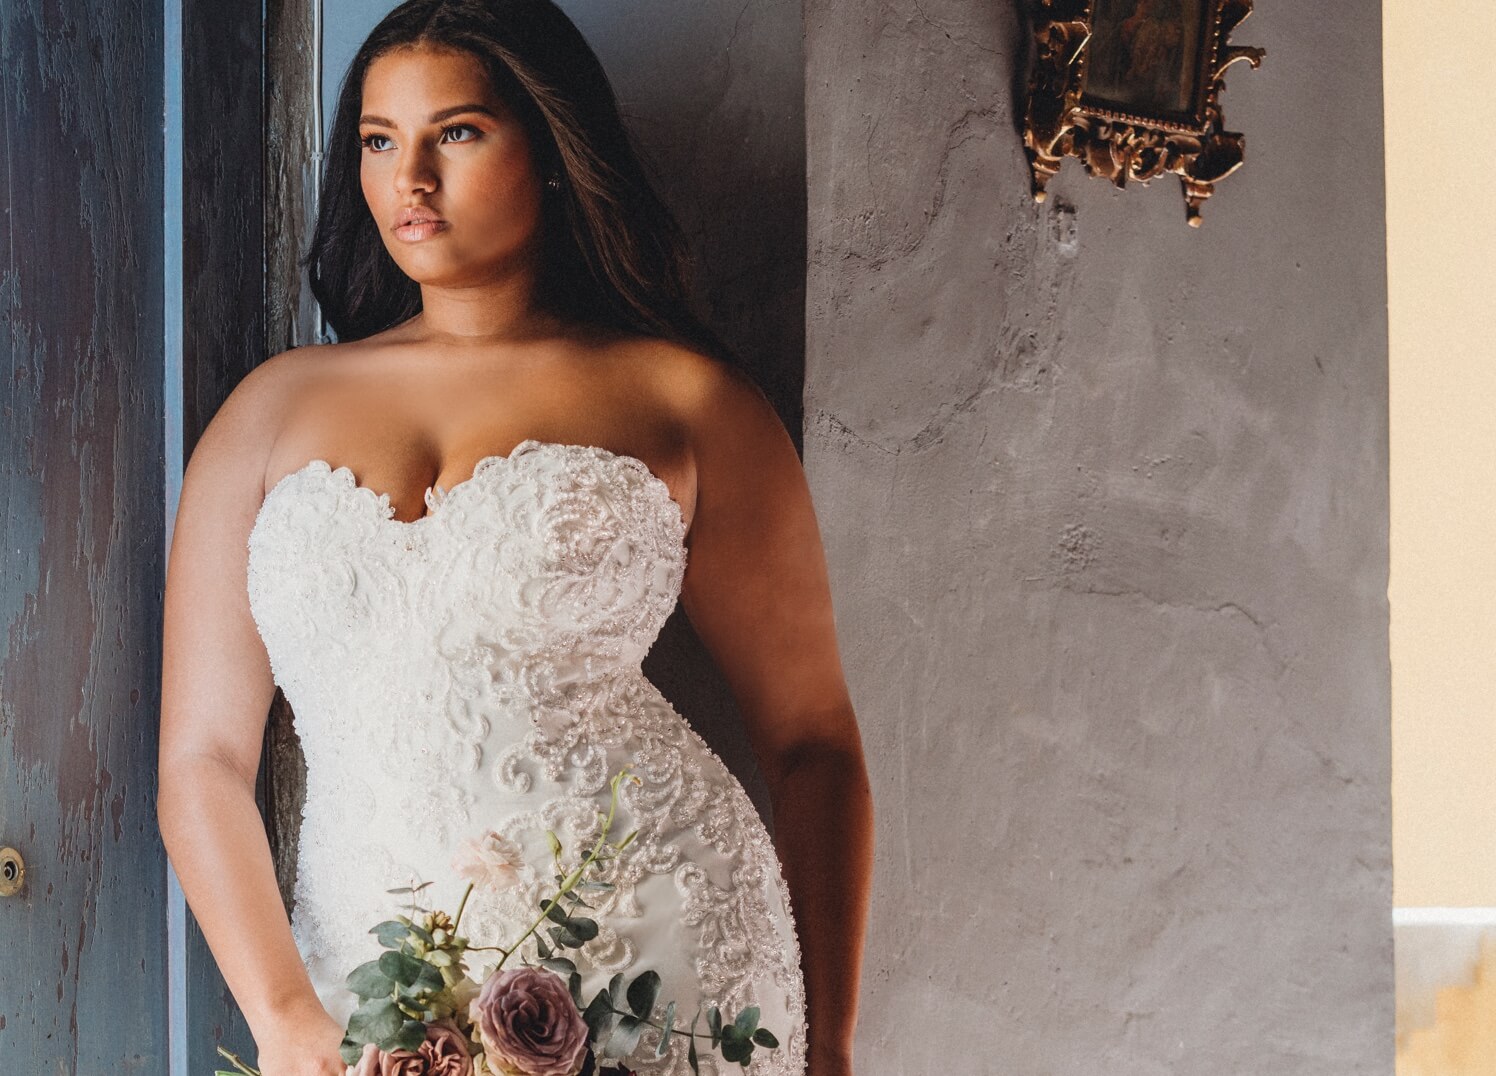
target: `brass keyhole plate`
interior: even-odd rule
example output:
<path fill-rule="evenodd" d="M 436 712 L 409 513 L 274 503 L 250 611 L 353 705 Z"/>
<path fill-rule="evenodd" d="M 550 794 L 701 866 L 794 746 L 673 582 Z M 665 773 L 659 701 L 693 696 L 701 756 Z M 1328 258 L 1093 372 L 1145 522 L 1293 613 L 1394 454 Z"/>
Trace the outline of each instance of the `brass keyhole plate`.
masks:
<path fill-rule="evenodd" d="M 15 848 L 5 847 L 0 849 L 0 897 L 12 896 L 20 890 L 24 881 L 25 871 L 24 859 Z"/>

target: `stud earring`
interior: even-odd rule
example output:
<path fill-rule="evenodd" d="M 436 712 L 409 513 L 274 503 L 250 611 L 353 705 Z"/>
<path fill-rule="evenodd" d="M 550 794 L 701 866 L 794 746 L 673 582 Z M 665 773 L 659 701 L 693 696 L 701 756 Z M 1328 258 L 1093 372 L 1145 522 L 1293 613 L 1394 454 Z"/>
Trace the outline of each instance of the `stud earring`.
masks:
<path fill-rule="evenodd" d="M 561 185 L 559 177 L 554 174 L 546 179 L 546 185 L 553 190 L 559 190 Z"/>

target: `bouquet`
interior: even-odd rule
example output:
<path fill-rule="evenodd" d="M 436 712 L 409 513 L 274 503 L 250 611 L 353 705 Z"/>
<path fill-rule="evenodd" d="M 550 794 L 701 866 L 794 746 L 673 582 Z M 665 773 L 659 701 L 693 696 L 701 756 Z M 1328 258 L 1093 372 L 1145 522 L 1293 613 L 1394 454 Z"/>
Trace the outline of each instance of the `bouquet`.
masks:
<path fill-rule="evenodd" d="M 699 1035 L 700 1003 L 688 1031 L 675 1026 L 676 1002 L 669 1002 L 658 1025 L 650 1019 L 661 990 L 661 977 L 651 968 L 627 982 L 620 971 L 584 1005 L 578 968 L 564 953 L 597 936 L 598 922 L 577 911 L 591 908 L 580 893 L 612 890 L 602 871 L 638 835 L 635 829 L 615 844 L 608 841 L 621 782 L 629 772 L 626 766 L 611 779 L 611 802 L 592 850 L 571 873 L 561 873 L 562 844 L 553 831 L 547 831 L 555 864 L 557 892 L 539 902 L 539 913 L 526 931 L 508 947 L 472 945 L 459 929 L 464 908 L 475 886 L 496 889 L 518 884 L 519 847 L 494 830 L 467 844 L 452 865 L 468 880 L 455 915 L 419 906 L 415 897 L 429 882 L 388 891 L 410 894 L 410 912 L 371 928 L 386 952 L 352 970 L 344 982 L 362 1002 L 350 1018 L 340 1050 L 349 1076 L 636 1076 L 620 1059 L 633 1053 L 645 1026 L 662 1030 L 653 1057 L 664 1057 L 672 1034 L 688 1036 L 688 1064 L 698 1073 L 697 1038 L 707 1038 L 726 1061 L 748 1065 L 756 1047 L 777 1048 L 778 1039 L 758 1024 L 759 1007 L 747 1006 L 728 1024 L 715 1004 L 706 1009 L 706 1031 Z M 479 983 L 469 976 L 465 955 L 477 951 L 499 951 L 501 959 Z M 504 963 L 533 934 L 540 961 L 506 969 Z M 257 1070 L 220 1045 L 217 1051 L 234 1065 L 234 1071 L 217 1070 L 216 1076 L 260 1076 Z M 536 932 L 545 923 L 550 944 Z"/>

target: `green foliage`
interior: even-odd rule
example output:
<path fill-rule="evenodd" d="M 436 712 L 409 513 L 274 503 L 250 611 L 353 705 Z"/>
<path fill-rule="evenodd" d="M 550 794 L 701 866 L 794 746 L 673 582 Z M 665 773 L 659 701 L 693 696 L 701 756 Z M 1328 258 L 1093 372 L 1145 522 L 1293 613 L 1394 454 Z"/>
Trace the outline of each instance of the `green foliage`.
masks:
<path fill-rule="evenodd" d="M 397 921 L 386 921 L 378 924 L 367 932 L 378 935 L 381 946 L 392 949 L 400 948 L 408 936 L 408 924 Z"/>
<path fill-rule="evenodd" d="M 403 1021 L 400 1013 L 391 997 L 370 999 L 359 1006 L 350 1019 L 347 1033 L 363 1042 L 378 1042 L 396 1035 L 401 1029 Z"/>
<path fill-rule="evenodd" d="M 637 1016 L 647 1019 L 652 1012 L 661 987 L 661 978 L 655 970 L 649 969 L 637 976 L 628 987 L 627 1000 L 631 1010 Z"/>
<path fill-rule="evenodd" d="M 644 1022 L 631 1015 L 623 1015 L 619 1019 L 603 1047 L 603 1055 L 607 1057 L 623 1058 L 633 1051 L 637 1045 Z"/>
<path fill-rule="evenodd" d="M 389 995 L 394 989 L 394 984 L 382 970 L 378 959 L 359 965 L 345 979 L 345 985 L 362 1000 L 370 998 Z"/>
<path fill-rule="evenodd" d="M 673 1024 L 677 1001 L 672 1000 L 668 1004 L 661 1022 L 662 1032 L 654 1056 L 658 1058 L 664 1057 L 667 1052 L 670 1037 L 674 1029 Z"/>
<path fill-rule="evenodd" d="M 351 970 L 344 983 L 361 1001 L 350 1020 L 338 1052 L 346 1064 L 356 1065 L 368 1043 L 387 1053 L 394 1050 L 419 1050 L 429 1022 L 456 1014 L 456 988 L 468 979 L 464 959 L 470 943 L 457 932 L 472 884 L 464 894 L 455 917 L 416 906 L 414 897 L 432 883 L 389 889 L 390 893 L 411 895 L 411 915 L 400 914 L 369 929 L 385 952 Z M 621 971 L 583 1007 L 581 975 L 575 962 L 562 954 L 599 936 L 598 920 L 575 913 L 578 908 L 592 909 L 580 892 L 609 893 L 617 888 L 611 881 L 586 876 L 594 866 L 607 863 L 636 839 L 637 828 L 615 844 L 607 841 L 621 781 L 628 775 L 625 767 L 612 780 L 613 802 L 607 814 L 599 813 L 601 831 L 590 852 L 574 871 L 554 874 L 558 892 L 540 903 L 540 913 L 523 936 L 506 948 L 491 946 L 503 954 L 499 967 L 533 934 L 540 959 L 537 965 L 563 977 L 588 1029 L 592 1057 L 625 1058 L 637 1049 L 644 1027 L 659 1026 L 660 1036 L 652 1056 L 666 1057 L 673 1034 L 687 1036 L 687 1062 L 698 1076 L 697 1026 L 704 1012 L 699 1004 L 688 1029 L 675 1027 L 677 1003 L 670 999 L 658 1026 L 650 1019 L 660 999 L 662 984 L 659 973 L 649 968 L 628 981 Z M 746 1006 L 731 1023 L 724 1025 L 721 1010 L 714 1004 L 706 1009 L 707 1036 L 726 1060 L 748 1065 L 756 1046 L 772 1049 L 780 1045 L 772 1032 L 758 1026 L 759 1006 Z M 546 831 L 558 869 L 563 849 L 555 833 Z M 546 924 L 550 945 L 536 929 Z M 253 1070 L 240 1066 L 240 1074 L 258 1076 Z M 239 1065 L 238 1059 L 220 1047 L 219 1051 Z M 220 1070 L 215 1076 L 240 1076 Z"/>

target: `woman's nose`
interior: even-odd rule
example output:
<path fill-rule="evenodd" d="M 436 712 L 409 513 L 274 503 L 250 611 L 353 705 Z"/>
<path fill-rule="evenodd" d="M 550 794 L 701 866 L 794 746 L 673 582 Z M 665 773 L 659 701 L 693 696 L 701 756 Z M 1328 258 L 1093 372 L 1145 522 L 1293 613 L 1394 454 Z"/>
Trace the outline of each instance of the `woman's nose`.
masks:
<path fill-rule="evenodd" d="M 403 153 L 397 165 L 395 183 L 398 193 L 405 194 L 417 190 L 430 191 L 435 189 L 439 181 L 434 164 L 434 156 L 419 146 Z"/>

